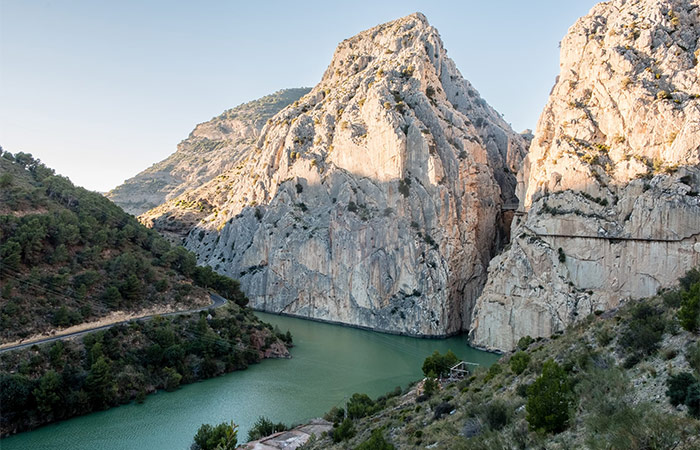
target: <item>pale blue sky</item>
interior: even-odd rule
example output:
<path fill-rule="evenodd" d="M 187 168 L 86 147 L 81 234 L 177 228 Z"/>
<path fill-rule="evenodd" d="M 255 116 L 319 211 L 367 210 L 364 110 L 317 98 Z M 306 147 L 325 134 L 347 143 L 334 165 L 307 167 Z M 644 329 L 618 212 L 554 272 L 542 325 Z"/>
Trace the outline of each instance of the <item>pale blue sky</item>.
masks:
<path fill-rule="evenodd" d="M 205 121 L 233 106 L 283 88 L 316 85 L 339 42 L 365 29 L 420 10 L 439 31 L 450 55 L 462 73 L 517 131 L 534 127 L 558 72 L 559 41 L 577 18 L 587 13 L 596 2 L 591 0 L 493 1 L 301 1 L 236 2 L 232 1 L 156 1 L 0 0 L 0 143 L 5 150 L 30 152 L 78 184 L 94 190 L 106 191 L 173 152 L 196 124 Z"/>

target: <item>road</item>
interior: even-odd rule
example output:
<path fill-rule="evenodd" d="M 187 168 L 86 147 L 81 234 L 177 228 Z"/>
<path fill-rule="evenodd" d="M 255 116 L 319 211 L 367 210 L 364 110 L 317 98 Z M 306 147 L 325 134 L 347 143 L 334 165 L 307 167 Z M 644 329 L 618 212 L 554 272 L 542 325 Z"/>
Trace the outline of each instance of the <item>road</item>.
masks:
<path fill-rule="evenodd" d="M 132 322 L 149 320 L 156 316 L 164 317 L 195 313 L 206 310 L 218 308 L 223 306 L 227 303 L 226 299 L 214 293 L 209 293 L 213 303 L 205 307 L 183 311 L 178 311 L 161 314 L 149 315 L 117 322 L 62 335 L 52 336 L 36 341 L 22 343 L 0 349 L 0 354 L 11 351 L 55 341 L 71 338 L 98 331 L 107 329 L 117 325 L 127 324 Z"/>

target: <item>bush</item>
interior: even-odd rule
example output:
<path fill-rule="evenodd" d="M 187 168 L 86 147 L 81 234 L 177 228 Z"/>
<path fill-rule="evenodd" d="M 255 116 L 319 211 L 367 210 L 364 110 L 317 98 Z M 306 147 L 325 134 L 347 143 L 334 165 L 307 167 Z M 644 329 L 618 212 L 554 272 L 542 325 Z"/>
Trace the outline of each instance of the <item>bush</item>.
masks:
<path fill-rule="evenodd" d="M 373 430 L 369 439 L 358 446 L 355 450 L 395 450 L 395 447 L 387 442 L 384 437 L 380 428 Z"/>
<path fill-rule="evenodd" d="M 443 377 L 449 374 L 449 369 L 459 362 L 459 360 L 455 354 L 449 349 L 445 355 L 440 354 L 436 349 L 431 356 L 427 357 L 424 361 L 422 369 L 425 376 Z"/>
<path fill-rule="evenodd" d="M 427 377 L 424 383 L 423 390 L 424 395 L 429 398 L 431 396 L 439 389 L 439 386 L 437 382 L 434 378 L 429 376 L 430 377 Z"/>
<path fill-rule="evenodd" d="M 352 419 L 358 419 L 374 413 L 377 408 L 375 402 L 370 397 L 365 394 L 355 393 L 351 397 L 346 406 L 347 412 L 347 416 Z"/>
<path fill-rule="evenodd" d="M 203 424 L 199 429 L 194 437 L 194 445 L 193 443 L 190 450 L 234 450 L 237 445 L 237 428 L 239 427 L 232 422 L 230 424 L 222 423 L 214 427 L 208 424 Z"/>
<path fill-rule="evenodd" d="M 341 422 L 345 417 L 345 412 L 343 408 L 339 408 L 334 406 L 323 416 L 324 420 L 337 424 Z"/>
<path fill-rule="evenodd" d="M 700 376 L 700 340 L 694 344 L 689 345 L 686 350 L 685 357 L 689 364 L 695 371 L 698 376 Z"/>
<path fill-rule="evenodd" d="M 631 358 L 638 361 L 643 357 L 650 355 L 656 351 L 661 340 L 666 325 L 663 316 L 660 311 L 647 303 L 641 303 L 634 305 L 631 309 L 627 325 L 619 339 L 619 344 L 637 358 Z"/>
<path fill-rule="evenodd" d="M 503 370 L 503 369 L 500 364 L 496 363 L 494 363 L 489 369 L 485 377 L 484 376 L 484 381 L 487 382 L 494 378 L 496 375 L 500 374 Z"/>
<path fill-rule="evenodd" d="M 666 394 L 669 398 L 670 403 L 674 406 L 682 404 L 688 405 L 688 401 L 693 402 L 698 402 L 696 388 L 700 388 L 698 381 L 690 372 L 684 372 L 676 375 L 671 375 L 667 380 L 667 389 Z M 691 394 L 691 387 L 693 391 Z"/>
<path fill-rule="evenodd" d="M 510 411 L 507 404 L 502 401 L 496 400 L 487 405 L 484 412 L 484 421 L 494 430 L 500 430 L 507 425 L 510 420 Z"/>
<path fill-rule="evenodd" d="M 517 375 L 521 374 L 525 370 L 529 364 L 531 358 L 529 354 L 523 351 L 519 351 L 512 356 L 509 363 L 511 370 Z"/>
<path fill-rule="evenodd" d="M 529 335 L 520 338 L 517 344 L 517 348 L 521 350 L 526 350 L 529 346 L 535 340 L 530 336 Z"/>
<path fill-rule="evenodd" d="M 455 409 L 454 405 L 451 404 L 447 402 L 443 402 L 436 406 L 434 412 L 433 420 L 438 420 L 444 415 L 448 414 Z"/>
<path fill-rule="evenodd" d="M 258 440 L 266 436 L 289 429 L 284 423 L 278 423 L 276 424 L 266 417 L 260 416 L 255 423 L 253 427 L 249 430 L 248 435 L 248 440 L 251 441 Z"/>
<path fill-rule="evenodd" d="M 684 289 L 681 295 L 681 303 L 680 308 L 677 314 L 680 325 L 688 331 L 695 333 L 700 329 L 700 282 L 696 282 L 687 290 Z"/>
<path fill-rule="evenodd" d="M 350 438 L 354 436 L 356 432 L 352 420 L 346 417 L 340 425 L 333 429 L 332 434 L 332 440 L 337 443 Z"/>
<path fill-rule="evenodd" d="M 548 360 L 543 365 L 542 374 L 528 389 L 528 398 L 526 406 L 527 420 L 531 429 L 543 432 L 557 433 L 563 431 L 569 424 L 569 408 L 573 401 L 573 394 L 570 382 L 564 370 L 554 360 Z"/>

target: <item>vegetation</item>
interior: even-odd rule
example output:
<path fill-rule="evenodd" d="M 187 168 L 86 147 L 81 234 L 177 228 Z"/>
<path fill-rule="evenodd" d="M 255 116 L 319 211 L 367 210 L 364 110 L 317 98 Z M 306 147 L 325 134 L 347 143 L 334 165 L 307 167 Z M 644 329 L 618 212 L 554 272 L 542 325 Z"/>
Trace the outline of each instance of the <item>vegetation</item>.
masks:
<path fill-rule="evenodd" d="M 149 307 L 174 303 L 182 309 L 209 303 L 210 299 L 203 288 L 216 290 L 223 296 L 243 306 L 247 301 L 236 281 L 220 275 L 208 267 L 197 267 L 195 255 L 180 247 L 172 247 L 157 233 L 146 228 L 101 195 L 76 187 L 66 178 L 59 176 L 29 154 L 1 152 L 0 170 L 9 182 L 0 193 L 0 337 L 7 342 L 59 327 L 65 327 L 96 319 L 113 311 L 134 311 Z"/>
<path fill-rule="evenodd" d="M 172 247 L 161 237 L 100 195 L 75 186 L 28 154 L 1 152 L 0 163 L 4 186 L 0 193 L 0 332 L 6 341 L 99 318 L 113 311 L 136 311 L 159 305 L 174 304 L 184 310 L 211 303 L 207 290 L 212 288 L 231 301 L 222 308 L 119 325 L 72 340 L 53 342 L 4 353 L 0 362 L 0 434 L 4 435 L 135 400 L 142 402 L 147 394 L 159 389 L 174 390 L 181 385 L 246 367 L 260 359 L 261 352 L 280 340 L 291 344 L 291 336 L 262 323 L 245 306 L 248 301 L 236 281 L 218 274 L 208 267 L 197 267 L 195 255 L 180 247 Z"/>
<path fill-rule="evenodd" d="M 274 423 L 266 417 L 262 416 L 257 419 L 254 425 L 248 433 L 248 441 L 258 440 L 266 436 L 283 431 L 290 429 L 283 423 Z"/>
<path fill-rule="evenodd" d="M 569 379 L 563 368 L 551 359 L 543 364 L 542 375 L 527 389 L 527 420 L 532 430 L 557 433 L 563 431 L 569 424 L 569 409 L 573 400 L 573 393 Z"/>
<path fill-rule="evenodd" d="M 366 441 L 359 445 L 355 450 L 393 450 L 396 448 L 387 442 L 384 437 L 381 429 L 375 429 L 371 434 L 370 438 Z"/>
<path fill-rule="evenodd" d="M 442 355 L 436 350 L 433 354 L 425 359 L 422 368 L 424 374 L 429 377 L 443 377 L 449 375 L 450 368 L 459 362 L 459 360 L 455 354 L 449 349 L 445 355 Z"/>
<path fill-rule="evenodd" d="M 212 426 L 208 424 L 203 424 L 199 429 L 194 437 L 194 442 L 189 449 L 194 450 L 234 450 L 237 446 L 237 426 L 232 421 L 230 424 L 222 423 L 216 426 Z"/>
<path fill-rule="evenodd" d="M 528 365 L 531 359 L 530 355 L 527 352 L 519 351 L 512 356 L 509 363 L 510 367 L 514 374 L 519 375 L 524 372 Z"/>
<path fill-rule="evenodd" d="M 700 421 L 697 417 L 700 405 L 700 344 L 695 333 L 681 329 L 679 315 L 685 292 L 692 293 L 700 273 L 694 271 L 681 279 L 679 289 L 665 292 L 653 298 L 631 302 L 615 311 L 601 315 L 592 314 L 567 330 L 548 339 L 525 337 L 519 341 L 517 350 L 490 367 L 477 369 L 472 375 L 458 382 L 427 380 L 435 385 L 431 396 L 420 395 L 419 387 L 413 387 L 404 395 L 377 399 L 370 415 L 354 418 L 346 417 L 337 408 L 333 414 L 337 423 L 343 422 L 343 431 L 336 430 L 307 446 L 313 449 L 367 448 L 358 446 L 381 439 L 386 443 L 402 449 L 442 448 L 459 449 L 524 448 L 585 448 L 592 449 L 697 448 L 700 443 Z M 440 360 L 431 355 L 426 361 Z M 667 395 L 669 402 L 658 402 Z"/>
<path fill-rule="evenodd" d="M 3 406 L 0 421 L 3 434 L 29 429 L 47 423 L 137 400 L 143 401 L 145 395 L 160 389 L 171 391 L 185 384 L 246 368 L 250 364 L 259 362 L 261 353 L 280 338 L 271 327 L 260 322 L 249 309 L 230 303 L 223 307 L 190 315 L 157 317 L 152 320 L 121 325 L 86 335 L 80 339 L 55 342 L 3 354 L 0 363 L 0 402 Z"/>

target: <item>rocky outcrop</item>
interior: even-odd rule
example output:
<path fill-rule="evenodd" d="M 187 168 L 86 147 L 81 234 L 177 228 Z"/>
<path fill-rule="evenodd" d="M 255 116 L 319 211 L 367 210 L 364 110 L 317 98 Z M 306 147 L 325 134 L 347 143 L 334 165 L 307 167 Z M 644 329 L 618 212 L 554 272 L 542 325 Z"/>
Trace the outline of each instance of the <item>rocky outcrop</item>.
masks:
<path fill-rule="evenodd" d="M 516 172 L 525 153 L 525 140 L 511 129 L 462 76 L 448 57 L 438 34 L 419 13 L 371 29 L 341 43 L 320 83 L 301 99 L 274 116 L 237 166 L 198 189 L 185 193 L 140 217 L 144 223 L 183 239 L 185 246 L 199 255 L 199 262 L 240 280 L 253 308 L 367 327 L 390 332 L 436 336 L 456 333 L 468 326 L 473 304 L 485 281 L 487 263 L 507 238 L 507 230 L 500 229 L 502 205 L 515 202 Z"/>
<path fill-rule="evenodd" d="M 614 307 L 626 299 L 649 296 L 676 283 L 678 277 L 700 262 L 700 70 L 700 0 L 616 0 L 599 4 L 573 26 L 561 43 L 561 72 L 540 120 L 528 155 L 519 174 L 520 211 L 516 216 L 510 248 L 491 262 L 488 282 L 475 308 L 470 331 L 472 342 L 481 347 L 510 351 L 521 336 L 549 336 L 588 314 Z"/>
<path fill-rule="evenodd" d="M 284 90 L 235 107 L 208 121 L 197 125 L 187 138 L 178 144 L 177 151 L 164 160 L 143 171 L 105 195 L 130 214 L 138 215 L 163 203 L 187 191 L 198 187 L 222 173 L 238 165 L 254 146 L 266 121 L 275 114 L 307 93 L 310 89 L 298 88 Z"/>

